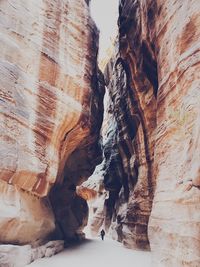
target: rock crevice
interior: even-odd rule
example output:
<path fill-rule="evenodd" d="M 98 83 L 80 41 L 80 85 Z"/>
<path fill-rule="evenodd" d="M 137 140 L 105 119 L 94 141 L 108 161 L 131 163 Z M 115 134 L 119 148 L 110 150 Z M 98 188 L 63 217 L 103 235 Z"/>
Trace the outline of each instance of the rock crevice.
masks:
<path fill-rule="evenodd" d="M 200 267 L 200 240 L 199 235 L 200 213 L 199 207 L 200 197 L 200 155 L 199 151 L 200 129 L 199 93 L 200 83 L 199 71 L 200 63 L 199 43 L 200 37 L 200 3 L 196 0 L 177 1 L 151 0 L 121 0 L 119 4 L 118 35 L 116 39 L 113 54 L 102 75 L 97 66 L 98 40 L 98 31 L 90 16 L 88 0 L 22 1 L 0 1 L 0 38 L 2 46 L 0 53 L 0 106 L 1 110 L 0 117 L 0 194 L 1 200 L 0 211 L 0 242 L 4 244 L 45 246 L 44 243 L 51 239 L 63 239 L 66 243 L 82 238 L 82 229 L 87 224 L 88 214 L 87 199 L 90 211 L 89 225 L 94 235 L 103 226 L 111 237 L 121 242 L 127 247 L 139 249 L 152 249 L 154 267 Z M 105 112 L 103 106 L 103 97 L 106 85 Z M 24 246 L 27 250 L 31 260 L 31 247 Z M 1 247 L 4 254 L 9 247 Z M 17 247 L 10 247 L 14 254 Z"/>

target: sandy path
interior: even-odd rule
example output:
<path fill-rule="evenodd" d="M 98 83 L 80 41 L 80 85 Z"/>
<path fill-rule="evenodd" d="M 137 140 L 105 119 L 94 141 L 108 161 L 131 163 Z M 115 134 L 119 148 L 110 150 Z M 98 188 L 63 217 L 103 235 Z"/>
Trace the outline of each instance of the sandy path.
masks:
<path fill-rule="evenodd" d="M 88 239 L 83 243 L 74 247 L 66 249 L 62 252 L 50 258 L 45 258 L 38 260 L 27 266 L 28 267 L 81 267 L 98 267 L 102 266 L 107 267 L 123 267 L 127 266 L 140 267 L 150 267 L 151 263 L 150 252 L 135 251 L 128 249 L 124 248 L 120 243 L 107 239 L 103 241 L 99 239 Z"/>

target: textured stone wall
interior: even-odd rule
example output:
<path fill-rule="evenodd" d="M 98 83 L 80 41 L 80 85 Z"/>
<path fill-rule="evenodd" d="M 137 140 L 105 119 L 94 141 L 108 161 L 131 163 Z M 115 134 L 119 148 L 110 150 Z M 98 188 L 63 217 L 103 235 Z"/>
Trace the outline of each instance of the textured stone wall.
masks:
<path fill-rule="evenodd" d="M 106 72 L 111 100 L 112 111 L 115 122 L 114 138 L 111 144 L 113 152 L 109 158 L 109 166 L 108 176 L 105 176 L 105 186 L 113 196 L 117 186 L 120 193 L 115 194 L 113 207 L 111 227 L 115 232 L 118 228 L 117 238 L 126 244 L 128 239 L 131 246 L 141 247 L 140 242 L 142 236 L 147 233 L 140 225 L 148 224 L 148 236 L 153 254 L 153 266 L 200 266 L 200 235 L 199 230 L 200 216 L 199 203 L 200 199 L 199 182 L 200 177 L 199 144 L 200 131 L 199 124 L 200 105 L 199 62 L 200 21 L 199 19 L 200 5 L 198 1 L 152 1 L 121 1 L 119 9 L 119 46 L 118 53 L 108 66 Z M 120 188 L 120 180 L 128 175 L 129 196 L 125 201 Z M 137 165 L 137 179 L 131 184 L 131 172 L 135 171 Z M 148 218 L 150 213 L 152 197 L 154 202 L 149 223 Z M 116 160 L 112 167 L 113 154 Z M 130 123 L 135 123 L 129 131 Z"/>
<path fill-rule="evenodd" d="M 157 71 L 156 66 L 154 43 L 154 35 L 150 31 L 145 22 L 147 21 L 147 10 L 143 8 L 143 3 L 138 1 L 122 1 L 119 8 L 119 35 L 116 41 L 115 53 L 106 68 L 104 73 L 108 94 L 106 113 L 104 118 L 103 133 L 104 160 L 101 166 L 101 173 L 104 178 L 104 186 L 109 195 L 105 200 L 103 212 L 105 217 L 103 224 L 111 236 L 129 247 L 147 249 L 149 245 L 147 234 L 147 227 L 152 204 L 153 190 L 155 183 L 153 172 L 153 163 L 155 136 L 156 120 Z M 95 219 L 102 216 L 94 215 L 94 221 Z M 96 212 L 100 213 L 97 208 Z"/>
<path fill-rule="evenodd" d="M 102 163 L 97 166 L 94 172 L 90 178 L 76 188 L 77 194 L 84 199 L 87 200 L 88 205 L 89 209 L 89 216 L 87 224 L 87 226 L 84 230 L 88 236 L 97 237 L 97 235 L 99 235 L 102 228 L 105 228 L 105 217 L 106 215 L 105 200 L 108 199 L 109 193 L 105 188 L 104 181 L 105 171 L 104 166 L 105 168 L 105 159 Z"/>
<path fill-rule="evenodd" d="M 93 233 L 98 232 L 102 225 L 110 235 L 128 247 L 146 249 L 151 247 L 154 267 L 200 267 L 200 152 L 200 76 L 199 72 L 200 64 L 200 4 L 198 0 L 171 1 L 157 0 L 121 0 L 119 6 L 119 35 L 116 42 L 116 50 L 105 70 L 105 83 L 107 87 L 107 104 L 102 132 L 104 155 L 103 161 L 96 169 L 91 179 L 78 188 L 76 193 L 76 187 L 88 178 L 100 160 L 100 147 L 98 143 L 103 111 L 102 98 L 104 91 L 104 79 L 98 70 L 96 61 L 98 32 L 89 14 L 88 1 L 82 0 L 0 1 L 0 37 L 1 41 L 0 62 L 0 75 L 1 79 L 0 94 L 0 198 L 0 243 L 24 244 L 29 243 L 37 244 L 50 237 L 68 240 L 78 237 L 87 219 L 88 208 L 84 199 L 90 199 L 94 217 L 90 223 Z"/>
<path fill-rule="evenodd" d="M 128 65 L 129 54 L 122 55 L 119 51 L 107 67 L 105 74 L 107 84 L 110 98 L 109 112 L 113 114 L 111 119 L 109 119 L 108 133 L 108 137 L 105 141 L 105 145 L 104 154 L 106 159 L 106 163 L 104 181 L 105 187 L 109 192 L 109 198 L 105 203 L 107 212 L 106 221 L 107 228 L 112 236 L 122 242 L 129 247 L 144 248 L 148 248 L 147 229 L 148 220 L 151 209 L 153 186 L 154 182 L 153 177 L 153 157 L 154 141 L 155 119 L 155 97 L 153 93 L 153 87 L 147 78 L 143 69 L 137 70 L 140 74 L 135 74 L 133 62 Z M 140 88 L 140 82 L 146 83 L 146 88 L 141 93 Z M 140 79 L 134 81 L 135 75 L 139 75 Z M 142 59 L 142 53 L 137 55 Z M 145 103 L 148 98 L 148 105 Z"/>
<path fill-rule="evenodd" d="M 154 162 L 154 166 L 157 184 L 154 199 L 153 207 L 150 219 L 149 228 L 149 237 L 154 261 L 153 266 L 162 267 L 169 267 L 174 266 L 178 267 L 187 266 L 193 267 L 200 266 L 200 150 L 200 39 L 200 1 L 157 1 L 156 38 L 156 46 L 159 77 L 159 86 L 157 100 L 157 129 Z"/>
<path fill-rule="evenodd" d="M 46 237 L 56 228 L 63 228 L 61 238 L 68 238 L 65 227 L 72 227 L 71 238 L 87 216 L 87 204 L 75 194 L 75 185 L 84 180 L 92 173 L 100 154 L 98 143 L 99 130 L 101 126 L 103 109 L 102 104 L 102 99 L 104 91 L 103 81 L 97 68 L 96 61 L 98 42 L 98 32 L 90 16 L 87 1 L 82 0 L 30 1 L 0 1 L 0 33 L 1 44 L 0 59 L 0 75 L 1 79 L 0 94 L 0 134 L 1 138 L 0 147 L 0 190 L 3 206 L 0 205 L 3 210 L 0 215 L 0 241 L 14 243 L 30 243 Z M 60 214 L 67 205 L 68 213 L 60 223 Z M 51 190 L 51 204 L 45 199 Z"/>
<path fill-rule="evenodd" d="M 107 87 L 107 91 L 105 105 L 105 112 L 102 133 L 103 138 L 104 158 L 103 162 L 97 167 L 93 175 L 76 191 L 86 199 L 89 199 L 90 209 L 93 214 L 90 226 L 92 234 L 98 233 L 101 227 L 105 227 L 106 231 L 115 239 L 132 248 L 141 248 L 145 249 L 149 247 L 147 235 L 147 227 L 152 201 L 152 187 L 154 183 L 152 176 L 153 153 L 155 121 L 155 97 L 153 93 L 153 87 L 147 79 L 144 72 L 141 70 L 142 79 L 146 81 L 148 87 L 146 91 L 142 94 L 136 91 L 131 76 L 131 70 L 126 62 L 120 55 L 117 42 L 115 54 L 108 65 L 105 71 L 105 80 Z M 145 105 L 145 98 L 149 99 L 149 106 Z M 103 188 L 101 185 L 103 180 Z M 148 108 L 152 105 L 151 109 Z"/>
<path fill-rule="evenodd" d="M 103 198 L 104 206 L 101 210 L 97 209 L 93 219 L 102 223 L 94 230 L 99 231 L 99 227 L 104 226 L 113 238 L 123 242 L 126 246 L 140 248 L 148 248 L 148 241 L 152 250 L 154 267 L 177 267 L 188 266 L 195 267 L 200 266 L 200 189 L 200 77 L 199 73 L 200 65 L 199 45 L 200 41 L 200 2 L 196 1 L 132 0 L 121 0 L 119 7 L 119 35 L 116 41 L 116 50 L 105 70 L 105 80 L 108 92 L 108 105 L 104 119 L 103 132 L 104 160 L 94 175 L 99 176 L 99 181 L 104 180 L 104 188 L 109 194 L 108 199 Z M 96 194 L 91 191 L 91 183 L 86 182 L 79 190 L 89 198 L 96 198 L 98 194 L 102 192 L 96 185 L 92 187 Z"/>

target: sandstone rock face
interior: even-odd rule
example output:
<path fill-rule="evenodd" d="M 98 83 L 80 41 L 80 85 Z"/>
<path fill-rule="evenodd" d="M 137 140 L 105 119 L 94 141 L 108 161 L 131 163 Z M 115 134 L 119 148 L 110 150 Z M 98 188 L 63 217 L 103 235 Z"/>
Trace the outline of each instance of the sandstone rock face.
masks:
<path fill-rule="evenodd" d="M 154 38 L 144 22 L 146 14 L 144 9 L 143 19 L 140 12 L 142 3 L 135 1 L 122 1 L 120 6 L 119 23 L 119 41 L 116 41 L 116 50 L 105 70 L 105 80 L 108 91 L 108 106 L 106 112 L 103 130 L 104 161 L 102 164 L 102 169 L 105 189 L 108 193 L 108 197 L 105 201 L 104 206 L 105 221 L 103 223 L 107 231 L 113 238 L 124 243 L 127 247 L 145 249 L 149 248 L 149 244 L 147 236 L 147 226 L 152 204 L 153 192 L 155 181 L 153 174 L 153 162 L 156 124 L 156 106 L 157 78 L 155 54 L 153 46 Z"/>
<path fill-rule="evenodd" d="M 8 185 L 5 181 L 0 181 L 0 227 L 0 237 L 1 243 L 9 243 L 16 244 L 20 243 L 25 244 L 32 242 L 37 242 L 44 239 L 48 236 L 49 232 L 53 231 L 55 227 L 54 217 L 49 200 L 46 198 L 39 199 L 39 198 L 17 188 L 12 185 Z"/>
<path fill-rule="evenodd" d="M 147 85 L 145 92 L 136 92 L 140 88 L 136 81 L 132 80 L 131 75 L 131 71 L 134 78 L 134 65 L 126 63 L 127 58 L 123 59 L 118 52 L 115 57 L 107 67 L 106 74 L 106 80 L 110 96 L 110 103 L 109 112 L 113 114 L 109 121 L 107 139 L 105 143 L 104 153 L 106 160 L 104 181 L 105 187 L 109 192 L 109 198 L 105 203 L 107 212 L 106 221 L 106 225 L 111 235 L 129 247 L 148 249 L 147 228 L 148 220 L 151 209 L 153 179 L 152 175 L 153 171 L 153 153 L 154 141 L 155 119 L 155 97 L 153 93 L 153 87 L 146 77 L 144 71 L 139 69 L 141 78 Z M 149 102 L 149 105 L 146 104 L 146 98 Z"/>
<path fill-rule="evenodd" d="M 4 243 L 37 245 L 49 238 L 71 240 L 81 238 L 81 230 L 86 225 L 88 212 L 87 199 L 93 216 L 90 225 L 93 234 L 97 233 L 102 225 L 110 235 L 128 247 L 146 249 L 150 247 L 153 252 L 153 267 L 200 267 L 200 152 L 200 79 L 199 75 L 200 61 L 200 2 L 196 0 L 177 1 L 151 0 L 121 0 L 119 7 L 119 34 L 114 54 L 105 70 L 105 78 L 98 70 L 96 62 L 98 32 L 90 17 L 87 0 L 23 1 L 0 1 L 0 37 L 1 41 L 0 62 L 0 106 L 1 110 L 0 121 L 0 194 L 1 198 L 0 213 L 0 242 Z M 103 140 L 104 158 L 89 180 L 80 186 L 90 175 L 100 160 L 100 148 L 98 142 L 103 113 L 102 100 L 104 89 L 104 78 L 107 88 L 107 104 L 102 132 Z M 40 251 L 30 252 L 31 246 L 21 247 L 27 251 L 28 258 L 24 258 L 24 264 L 34 257 L 40 256 Z M 43 250 L 43 255 L 52 255 L 51 249 Z M 12 248 L 13 256 L 22 253 Z M 3 254 L 8 253 L 9 247 L 3 247 Z"/>
<path fill-rule="evenodd" d="M 119 19 L 119 53 L 115 60 L 111 61 L 106 70 L 106 78 L 114 108 L 112 112 L 116 118 L 116 128 L 119 132 L 117 141 L 110 143 L 118 145 L 114 147 L 116 152 L 110 155 L 120 155 L 122 160 L 109 167 L 110 177 L 105 179 L 105 186 L 113 193 L 116 189 L 117 179 L 128 176 L 128 182 L 132 170 L 137 166 L 137 178 L 131 188 L 129 183 L 129 199 L 124 201 L 126 208 L 121 208 L 119 204 L 122 200 L 121 189 L 115 197 L 117 200 L 113 206 L 115 217 L 112 218 L 111 228 L 119 229 L 122 241 L 127 242 L 127 228 L 132 229 L 130 233 L 132 245 L 135 241 L 138 248 L 137 239 L 146 232 L 144 228 L 137 229 L 138 225 L 144 224 L 144 216 L 147 225 L 156 179 L 156 189 L 154 197 L 154 203 L 150 219 L 148 233 L 154 261 L 152 266 L 200 266 L 200 243 L 199 234 L 200 212 L 199 208 L 200 194 L 199 188 L 200 170 L 199 151 L 200 125 L 199 108 L 200 98 L 199 71 L 200 63 L 199 59 L 200 23 L 199 18 L 200 4 L 195 1 L 152 1 L 121 1 Z M 136 122 L 128 133 L 127 129 L 130 124 Z M 127 148 L 120 145 L 120 140 L 127 144 Z M 134 116 L 128 124 L 129 113 Z M 124 104 L 124 111 L 120 106 L 120 102 Z M 131 142 L 126 140 L 132 140 L 133 148 L 131 151 Z M 121 175 L 121 168 L 126 175 Z M 126 165 L 130 169 L 128 173 Z M 128 225 L 125 229 L 126 221 Z"/>
<path fill-rule="evenodd" d="M 149 248 L 147 233 L 147 227 L 152 201 L 152 187 L 154 182 L 152 176 L 153 153 L 155 121 L 155 97 L 153 93 L 153 87 L 145 75 L 142 69 L 139 72 L 147 87 L 143 93 L 137 92 L 133 81 L 130 76 L 132 70 L 126 62 L 128 55 L 124 55 L 124 60 L 120 54 L 117 42 L 115 54 L 108 65 L 105 71 L 105 80 L 107 87 L 105 112 L 102 133 L 103 137 L 104 159 L 102 163 L 96 169 L 95 173 L 77 190 L 80 195 L 89 200 L 89 206 L 93 213 L 90 223 L 90 228 L 93 235 L 99 233 L 100 227 L 105 227 L 107 233 L 125 245 L 132 248 Z M 150 103 L 146 106 L 146 98 Z M 102 184 L 103 179 L 103 186 L 99 186 Z"/>
<path fill-rule="evenodd" d="M 0 241 L 9 243 L 22 244 L 36 242 L 41 239 L 47 238 L 54 228 L 73 227 L 72 236 L 77 230 L 87 217 L 87 204 L 75 194 L 75 187 L 80 181 L 84 181 L 92 172 L 98 160 L 99 154 L 98 138 L 101 125 L 103 109 L 102 104 L 102 99 L 104 87 L 101 75 L 97 70 L 96 57 L 97 52 L 98 32 L 89 14 L 88 1 L 80 0 L 71 1 L 67 0 L 21 1 L 0 1 L 0 37 L 1 41 L 0 62 L 0 75 L 1 79 L 0 96 L 0 106 L 1 110 L 0 123 L 0 163 L 0 192 L 4 210 L 0 215 Z M 60 223 L 60 214 L 65 211 L 66 205 L 68 212 Z M 64 230 L 60 230 L 64 239 L 68 237 Z M 50 191 L 51 206 L 47 197 Z M 51 205 L 54 211 L 53 215 Z"/>
<path fill-rule="evenodd" d="M 106 214 L 105 203 L 106 199 L 108 198 L 108 194 L 109 192 L 105 190 L 104 181 L 104 176 L 105 172 L 104 168 L 105 164 L 105 160 L 99 165 L 97 166 L 92 176 L 86 181 L 79 186 L 77 186 L 76 190 L 78 195 L 87 201 L 89 208 L 89 216 L 87 224 L 87 227 L 83 230 L 90 236 L 95 237 L 99 235 L 102 227 L 105 227 L 104 223 Z"/>
<path fill-rule="evenodd" d="M 116 44 L 116 51 L 105 71 L 105 80 L 109 94 L 109 101 L 103 128 L 104 159 L 99 177 L 103 175 L 105 190 L 109 192 L 109 198 L 104 200 L 104 206 L 101 210 L 101 215 L 94 214 L 94 222 L 99 216 L 99 221 L 113 237 L 130 247 L 143 248 L 148 248 L 148 238 L 153 255 L 153 266 L 164 267 L 200 266 L 200 205 L 200 152 L 200 81 L 199 77 L 200 59 L 199 53 L 200 33 L 200 22 L 199 18 L 200 6 L 199 1 L 183 1 L 145 0 L 141 1 L 121 0 L 119 8 L 119 38 Z M 82 190 L 82 196 L 93 197 L 90 184 L 84 183 Z M 94 191 L 98 194 L 99 190 L 97 186 Z M 103 216 L 107 217 L 102 223 Z"/>
<path fill-rule="evenodd" d="M 50 257 L 58 253 L 64 249 L 64 241 L 62 240 L 59 240 L 55 241 L 50 241 L 46 244 L 42 246 L 40 246 L 36 248 L 32 248 L 31 245 L 18 246 L 16 245 L 0 245 L 0 261 L 1 267 L 21 267 L 26 266 L 35 260 L 44 257 Z"/>
<path fill-rule="evenodd" d="M 177 267 L 188 266 L 193 267 L 200 266 L 200 171 L 200 77 L 199 73 L 200 65 L 200 1 L 159 1 L 157 3 L 156 41 L 157 51 L 157 59 L 159 74 L 159 85 L 157 101 L 157 129 L 154 162 L 155 173 L 157 182 L 153 207 L 150 219 L 149 228 L 149 237 L 152 250 L 154 254 L 154 261 L 153 266 L 166 267 L 176 266 Z"/>
<path fill-rule="evenodd" d="M 88 211 L 87 202 L 82 198 L 76 194 L 76 185 L 80 184 L 88 178 L 93 172 L 95 167 L 101 160 L 101 150 L 98 142 L 98 135 L 102 121 L 103 109 L 102 105 L 103 101 L 102 97 L 104 90 L 104 80 L 102 75 L 98 70 L 97 76 L 92 79 L 92 85 L 95 91 L 93 97 L 93 102 L 91 104 L 91 109 L 90 114 L 92 121 L 92 127 L 91 132 L 80 144 L 73 152 L 67 160 L 64 167 L 64 175 L 63 182 L 54 186 L 50 193 L 50 197 L 56 219 L 56 224 L 59 231 L 56 235 L 60 239 L 62 238 L 70 240 L 76 238 L 82 238 L 81 230 L 87 225 Z"/>

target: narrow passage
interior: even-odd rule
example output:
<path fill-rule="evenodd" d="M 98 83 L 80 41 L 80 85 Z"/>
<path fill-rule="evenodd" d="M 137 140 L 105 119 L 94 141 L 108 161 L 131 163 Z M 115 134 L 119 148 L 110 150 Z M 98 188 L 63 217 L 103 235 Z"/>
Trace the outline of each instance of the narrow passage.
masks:
<path fill-rule="evenodd" d="M 40 259 L 27 266 L 28 267 L 81 267 L 109 267 L 107 266 L 116 267 L 123 267 L 127 266 L 132 267 L 151 267 L 151 253 L 142 251 L 136 251 L 125 248 L 119 243 L 115 241 L 105 238 L 104 242 L 99 239 L 88 239 L 81 244 L 66 249 L 62 252 L 54 256 L 47 258 Z"/>

